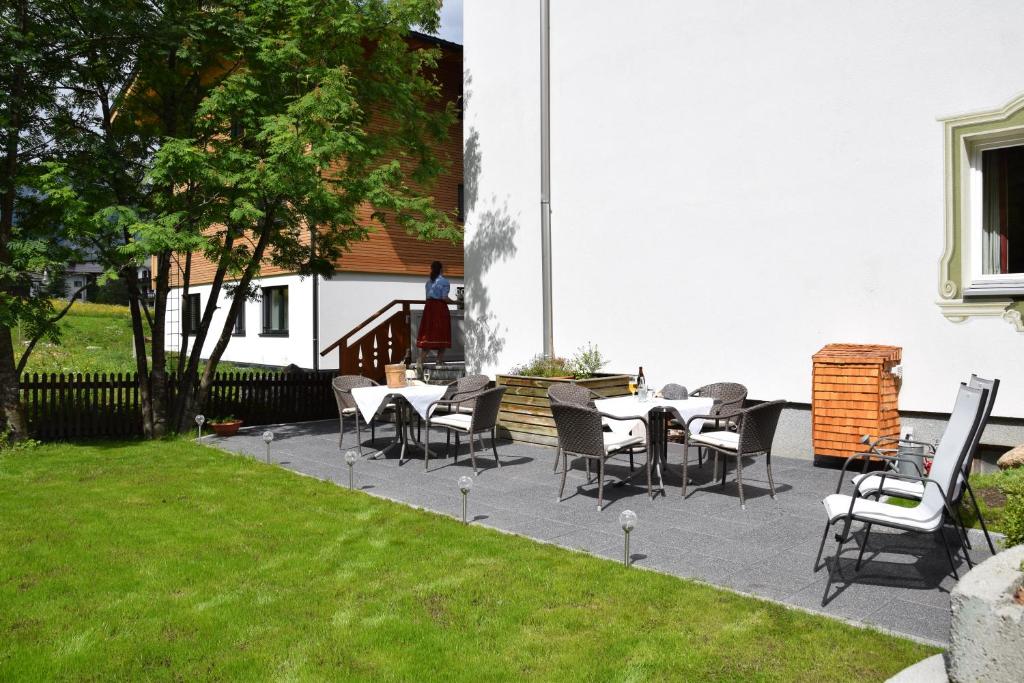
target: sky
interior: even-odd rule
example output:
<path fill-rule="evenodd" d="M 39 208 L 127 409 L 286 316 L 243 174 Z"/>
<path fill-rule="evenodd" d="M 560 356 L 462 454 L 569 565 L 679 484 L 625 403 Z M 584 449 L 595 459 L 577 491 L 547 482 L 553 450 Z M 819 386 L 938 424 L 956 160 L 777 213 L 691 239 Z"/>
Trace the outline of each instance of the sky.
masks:
<path fill-rule="evenodd" d="M 440 14 L 440 24 L 439 37 L 444 39 L 461 45 L 463 42 L 462 19 L 463 5 L 463 0 L 444 0 Z"/>

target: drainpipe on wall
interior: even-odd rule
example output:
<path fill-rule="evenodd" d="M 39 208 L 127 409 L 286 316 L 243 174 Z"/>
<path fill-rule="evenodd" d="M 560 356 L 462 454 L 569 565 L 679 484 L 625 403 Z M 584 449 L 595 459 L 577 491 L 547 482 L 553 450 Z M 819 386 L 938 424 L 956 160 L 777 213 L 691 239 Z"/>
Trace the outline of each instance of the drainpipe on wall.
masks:
<path fill-rule="evenodd" d="M 551 214 L 550 191 L 550 7 L 550 0 L 540 0 L 540 88 L 541 117 L 540 124 L 541 158 L 541 236 L 542 278 L 543 346 L 544 356 L 554 357 L 552 298 Z"/>
<path fill-rule="evenodd" d="M 319 339 L 319 276 L 313 273 L 312 278 L 312 346 L 313 370 L 318 372 L 320 368 Z M 311 260 L 315 255 L 315 226 L 310 226 L 310 248 Z"/>

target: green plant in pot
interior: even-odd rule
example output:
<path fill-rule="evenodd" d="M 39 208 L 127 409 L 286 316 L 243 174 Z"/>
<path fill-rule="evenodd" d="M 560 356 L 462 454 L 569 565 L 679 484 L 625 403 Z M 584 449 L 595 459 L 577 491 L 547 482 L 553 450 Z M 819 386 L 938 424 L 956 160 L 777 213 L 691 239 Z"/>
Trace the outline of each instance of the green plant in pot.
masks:
<path fill-rule="evenodd" d="M 234 435 L 238 432 L 243 423 L 243 421 L 230 415 L 211 419 L 208 423 L 214 432 L 219 436 L 226 437 Z"/>

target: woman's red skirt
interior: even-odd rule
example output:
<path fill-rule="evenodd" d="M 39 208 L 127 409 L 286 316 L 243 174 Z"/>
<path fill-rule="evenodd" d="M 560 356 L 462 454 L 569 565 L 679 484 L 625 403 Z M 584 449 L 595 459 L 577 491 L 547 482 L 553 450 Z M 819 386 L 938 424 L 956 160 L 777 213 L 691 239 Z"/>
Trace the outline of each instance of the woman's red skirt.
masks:
<path fill-rule="evenodd" d="M 438 299 L 427 299 L 423 315 L 419 327 L 417 341 L 417 347 L 422 349 L 435 350 L 451 348 L 451 323 L 449 310 L 446 303 Z"/>

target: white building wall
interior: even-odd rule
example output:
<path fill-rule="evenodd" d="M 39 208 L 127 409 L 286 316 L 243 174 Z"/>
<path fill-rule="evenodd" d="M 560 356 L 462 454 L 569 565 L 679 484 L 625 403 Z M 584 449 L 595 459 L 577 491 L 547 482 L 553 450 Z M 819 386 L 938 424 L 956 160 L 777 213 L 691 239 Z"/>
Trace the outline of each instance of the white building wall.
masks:
<path fill-rule="evenodd" d="M 260 284 L 267 286 L 289 286 L 289 333 L 287 337 L 262 336 L 262 302 L 256 301 L 246 302 L 246 337 L 231 337 L 222 360 L 240 363 L 276 366 L 295 364 L 304 368 L 313 368 L 314 362 L 312 300 L 312 278 L 290 275 L 263 278 Z M 425 278 L 412 276 L 341 273 L 328 280 L 319 280 L 320 322 L 319 349 L 324 349 L 393 299 L 422 299 L 425 295 L 424 288 Z M 208 358 L 223 327 L 231 301 L 223 291 L 201 357 Z M 172 313 L 167 340 L 167 350 L 178 350 L 180 342 L 180 312 Z M 190 287 L 190 293 L 199 293 L 205 311 L 211 289 L 209 284 Z M 322 369 L 337 369 L 339 356 L 333 352 L 319 359 Z M 179 301 L 181 290 L 175 289 L 170 293 L 174 300 L 168 303 L 168 310 L 183 310 Z M 451 278 L 452 286 L 451 297 L 455 297 L 455 288 L 463 285 L 461 279 Z"/>
<path fill-rule="evenodd" d="M 552 0 L 552 192 L 556 352 L 567 354 L 591 340 L 611 358 L 611 369 L 629 371 L 641 365 L 656 384 L 677 380 L 691 387 L 715 380 L 741 380 L 755 398 L 809 402 L 811 355 L 827 342 L 896 344 L 904 348 L 903 410 L 948 412 L 956 384 L 972 372 L 1004 379 L 995 414 L 1024 417 L 1023 335 L 998 318 L 948 322 L 938 310 L 938 262 L 944 236 L 942 116 L 1000 106 L 1024 90 L 1024 41 L 1018 40 L 1024 6 L 1015 0 L 967 3 L 956 0 L 739 2 Z M 503 371 L 541 349 L 538 123 L 539 2 L 469 0 L 465 7 L 467 186 L 476 178 L 467 224 L 468 315 L 489 320 L 493 336 L 475 357 L 487 372 Z"/>

